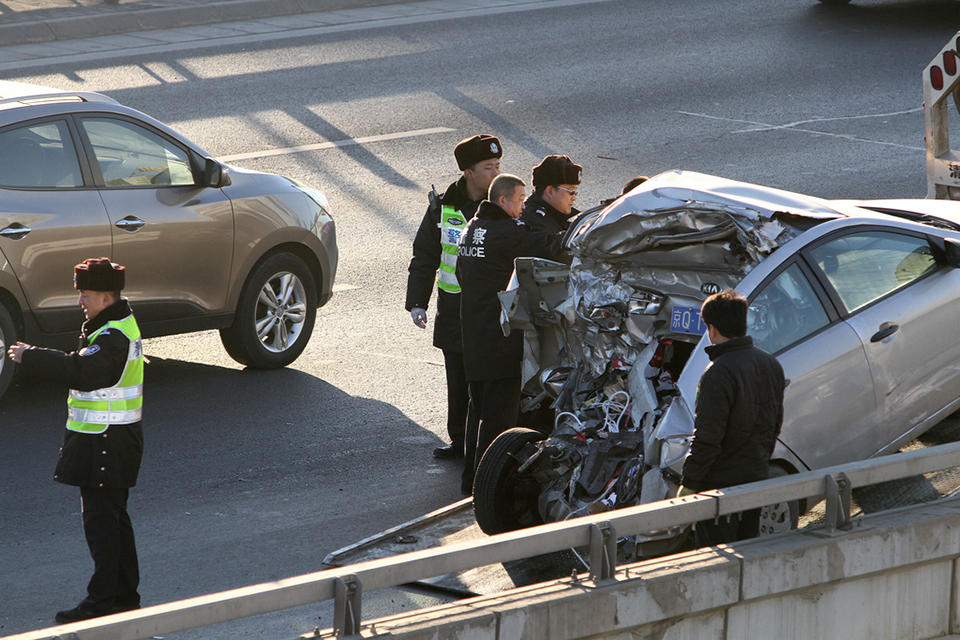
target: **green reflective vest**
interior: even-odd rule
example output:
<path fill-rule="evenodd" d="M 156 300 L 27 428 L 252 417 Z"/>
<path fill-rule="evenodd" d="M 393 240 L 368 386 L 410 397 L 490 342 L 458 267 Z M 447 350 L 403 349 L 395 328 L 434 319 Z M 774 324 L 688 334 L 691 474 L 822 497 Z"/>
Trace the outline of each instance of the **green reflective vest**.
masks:
<path fill-rule="evenodd" d="M 437 278 L 437 285 L 439 289 L 449 293 L 458 294 L 461 290 L 456 275 L 456 268 L 458 249 L 458 242 L 467 222 L 465 218 L 460 211 L 449 205 L 443 205 L 441 209 L 440 232 L 442 253 Z"/>
<path fill-rule="evenodd" d="M 130 424 L 140 421 L 142 416 L 143 382 L 143 367 L 144 363 L 140 330 L 132 314 L 121 320 L 110 321 L 88 337 L 88 345 L 92 345 L 98 335 L 108 328 L 120 330 L 129 340 L 129 349 L 123 372 L 118 382 L 112 387 L 88 391 L 70 390 L 68 398 L 68 416 L 66 428 L 73 431 L 98 434 L 106 431 L 110 426 Z"/>

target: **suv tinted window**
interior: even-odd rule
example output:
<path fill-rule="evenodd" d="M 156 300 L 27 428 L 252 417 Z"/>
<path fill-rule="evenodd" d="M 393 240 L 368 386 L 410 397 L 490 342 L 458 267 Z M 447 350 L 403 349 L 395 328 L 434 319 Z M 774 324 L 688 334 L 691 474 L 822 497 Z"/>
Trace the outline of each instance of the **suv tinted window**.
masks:
<path fill-rule="evenodd" d="M 770 353 L 774 353 L 810 335 L 829 323 L 828 316 L 809 283 L 798 266 L 794 264 L 786 269 L 756 295 L 750 305 L 748 313 L 748 334 L 752 336 L 756 345 Z"/>
<path fill-rule="evenodd" d="M 83 187 L 83 181 L 76 153 L 65 121 L 56 121 L 27 126 L 0 132 L 0 185 L 12 187 L 55 188 Z"/>
<path fill-rule="evenodd" d="M 82 125 L 92 145 L 105 185 L 115 187 L 136 186 L 193 185 L 194 181 L 187 153 L 169 141 L 140 126 L 126 121 L 114 119 L 91 119 L 82 119 Z"/>
<path fill-rule="evenodd" d="M 836 291 L 847 310 L 852 312 L 910 283 L 936 269 L 937 265 L 928 242 L 923 238 L 882 231 L 868 231 L 843 236 L 829 241 L 811 250 L 810 254 Z"/>

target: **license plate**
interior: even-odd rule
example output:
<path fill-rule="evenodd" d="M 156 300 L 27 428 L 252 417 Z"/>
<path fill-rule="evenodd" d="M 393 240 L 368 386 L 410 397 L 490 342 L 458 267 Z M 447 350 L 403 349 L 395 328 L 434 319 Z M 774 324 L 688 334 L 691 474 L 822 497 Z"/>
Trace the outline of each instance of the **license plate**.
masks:
<path fill-rule="evenodd" d="M 703 335 L 706 331 L 706 326 L 700 317 L 700 308 L 675 305 L 672 310 L 670 328 L 672 332 L 682 333 L 696 335 Z"/>

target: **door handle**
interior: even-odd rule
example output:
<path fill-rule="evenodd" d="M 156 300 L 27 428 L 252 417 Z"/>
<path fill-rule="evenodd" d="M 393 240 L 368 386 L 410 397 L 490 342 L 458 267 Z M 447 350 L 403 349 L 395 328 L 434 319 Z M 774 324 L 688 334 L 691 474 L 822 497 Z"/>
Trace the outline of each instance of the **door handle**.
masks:
<path fill-rule="evenodd" d="M 129 232 L 134 232 L 141 228 L 145 223 L 144 221 L 132 215 L 130 215 L 116 222 L 115 226 Z"/>
<path fill-rule="evenodd" d="M 12 239 L 13 240 L 19 240 L 21 239 L 31 232 L 31 228 L 25 226 L 19 223 L 14 223 L 0 230 L 0 236 Z"/>
<path fill-rule="evenodd" d="M 899 325 L 894 323 L 884 323 L 878 331 L 870 337 L 870 341 L 873 343 L 879 342 L 892 335 L 899 330 Z"/>

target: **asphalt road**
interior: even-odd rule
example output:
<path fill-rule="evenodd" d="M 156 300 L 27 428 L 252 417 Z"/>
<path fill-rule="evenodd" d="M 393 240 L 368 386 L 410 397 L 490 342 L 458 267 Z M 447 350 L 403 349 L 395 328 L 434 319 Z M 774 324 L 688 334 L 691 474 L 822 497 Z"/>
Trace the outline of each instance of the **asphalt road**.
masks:
<path fill-rule="evenodd" d="M 188 47 L 0 72 L 0 78 L 101 91 L 169 123 L 215 155 L 228 156 L 373 136 L 369 143 L 237 161 L 243 167 L 280 173 L 324 189 L 336 218 L 341 254 L 337 294 L 319 313 L 317 328 L 305 354 L 289 369 L 271 372 L 245 371 L 225 356 L 215 332 L 149 340 L 145 421 L 148 451 L 130 506 L 140 550 L 144 604 L 153 604 L 318 570 L 326 552 L 459 498 L 457 465 L 434 462 L 429 451 L 443 441 L 445 409 L 441 355 L 403 310 L 406 264 L 431 182 L 441 189 L 457 176 L 451 150 L 458 139 L 480 131 L 494 132 L 504 143 L 503 169 L 529 179 L 530 168 L 546 153 L 567 153 L 584 166 L 581 207 L 617 193 L 627 178 L 679 167 L 829 197 L 921 197 L 925 191 L 920 72 L 960 24 L 953 0 L 904 2 L 866 1 L 837 11 L 808 0 L 749 0 L 716 4 L 693 0 L 600 1 L 540 10 L 370 28 L 217 47 Z M 51 481 L 64 415 L 64 391 L 23 380 L 0 403 L 0 634 L 48 626 L 54 612 L 80 600 L 91 566 L 79 527 L 77 490 Z M 331 624 L 328 607 L 270 619 L 263 634 L 286 638 Z M 413 596 L 392 594 L 382 599 L 383 608 L 412 606 Z"/>

